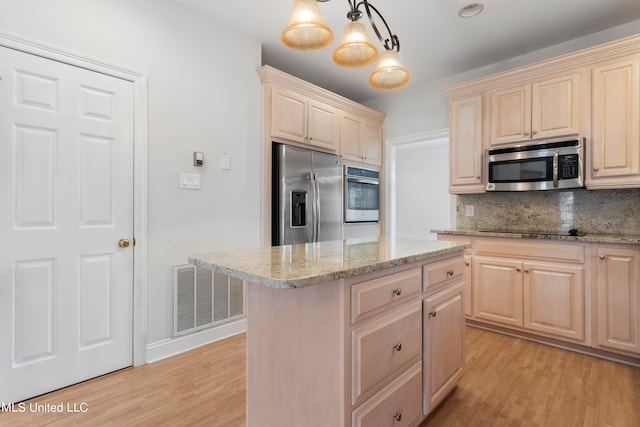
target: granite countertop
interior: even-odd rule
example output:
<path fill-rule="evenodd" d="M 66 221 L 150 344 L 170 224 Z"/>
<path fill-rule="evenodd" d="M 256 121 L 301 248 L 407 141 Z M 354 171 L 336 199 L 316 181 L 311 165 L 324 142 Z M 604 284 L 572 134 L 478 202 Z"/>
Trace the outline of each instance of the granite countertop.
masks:
<path fill-rule="evenodd" d="M 640 245 L 640 235 L 607 234 L 593 233 L 587 233 L 583 235 L 574 236 L 549 232 L 527 231 L 487 230 L 465 229 L 446 229 L 444 230 L 430 230 L 434 233 L 448 235 L 461 235 L 491 237 L 502 237 L 526 239 L 555 240 L 594 243 L 602 243 L 625 244 Z"/>
<path fill-rule="evenodd" d="M 392 239 L 384 237 L 373 239 L 358 239 L 322 242 L 193 255 L 189 258 L 189 262 L 201 268 L 224 273 L 234 277 L 275 288 L 297 288 L 372 272 L 412 262 L 425 260 L 442 255 L 451 254 L 470 247 L 469 243 L 410 239 Z"/>

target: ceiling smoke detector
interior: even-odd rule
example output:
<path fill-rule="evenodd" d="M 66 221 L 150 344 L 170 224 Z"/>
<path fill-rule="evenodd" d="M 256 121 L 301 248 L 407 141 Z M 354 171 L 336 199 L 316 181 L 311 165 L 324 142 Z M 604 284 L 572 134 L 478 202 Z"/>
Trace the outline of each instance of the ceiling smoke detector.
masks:
<path fill-rule="evenodd" d="M 478 2 L 474 2 L 467 5 L 463 7 L 458 11 L 458 15 L 463 18 L 470 18 L 475 16 L 482 12 L 484 8 L 483 4 Z"/>

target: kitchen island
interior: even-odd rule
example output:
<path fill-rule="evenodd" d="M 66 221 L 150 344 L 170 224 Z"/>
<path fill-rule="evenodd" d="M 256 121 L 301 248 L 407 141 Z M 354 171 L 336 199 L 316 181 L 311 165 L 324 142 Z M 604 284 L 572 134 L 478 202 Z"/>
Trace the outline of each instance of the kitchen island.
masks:
<path fill-rule="evenodd" d="M 464 242 L 380 238 L 371 240 L 347 240 L 285 246 L 191 256 L 190 262 L 201 268 L 217 271 L 245 280 L 247 285 L 247 426 L 354 426 L 383 425 L 416 426 L 453 388 L 463 373 L 464 357 L 463 250 L 470 246 Z"/>

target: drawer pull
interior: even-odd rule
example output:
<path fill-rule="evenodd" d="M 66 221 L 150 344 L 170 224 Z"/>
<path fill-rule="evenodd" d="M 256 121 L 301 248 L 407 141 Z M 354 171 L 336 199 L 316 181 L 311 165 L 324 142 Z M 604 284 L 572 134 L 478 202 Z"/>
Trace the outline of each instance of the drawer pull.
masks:
<path fill-rule="evenodd" d="M 393 419 L 398 422 L 400 422 L 402 418 L 402 414 L 399 412 L 395 412 L 393 415 Z"/>
<path fill-rule="evenodd" d="M 454 275 L 454 271 L 452 270 L 448 270 L 447 273 L 448 276 L 452 276 Z"/>
<path fill-rule="evenodd" d="M 599 258 L 601 260 L 605 260 L 606 258 L 606 256 L 604 255 L 600 255 Z"/>
<path fill-rule="evenodd" d="M 436 317 L 437 313 L 435 309 L 434 309 L 429 312 L 430 316 L 435 317 Z"/>
<path fill-rule="evenodd" d="M 402 347 L 401 343 L 398 343 L 393 346 L 394 350 L 399 351 L 397 352 L 401 351 Z"/>
<path fill-rule="evenodd" d="M 465 266 L 469 266 L 470 265 L 469 261 L 464 261 Z"/>
<path fill-rule="evenodd" d="M 396 288 L 393 290 L 393 294 L 397 295 L 395 296 L 400 296 L 401 294 L 401 290 L 400 288 Z"/>

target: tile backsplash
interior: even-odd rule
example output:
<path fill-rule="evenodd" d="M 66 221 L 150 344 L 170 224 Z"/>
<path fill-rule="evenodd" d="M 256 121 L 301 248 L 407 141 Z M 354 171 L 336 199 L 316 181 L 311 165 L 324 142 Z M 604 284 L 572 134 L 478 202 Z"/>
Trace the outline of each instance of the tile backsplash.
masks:
<path fill-rule="evenodd" d="M 565 232 L 571 229 L 589 233 L 618 234 L 640 235 L 640 189 L 610 190 L 602 190 L 592 191 L 584 189 L 561 191 L 497 192 L 473 195 L 458 195 L 456 206 L 456 228 L 460 229 L 547 232 Z M 467 205 L 474 205 L 474 216 L 468 218 L 465 214 Z"/>

